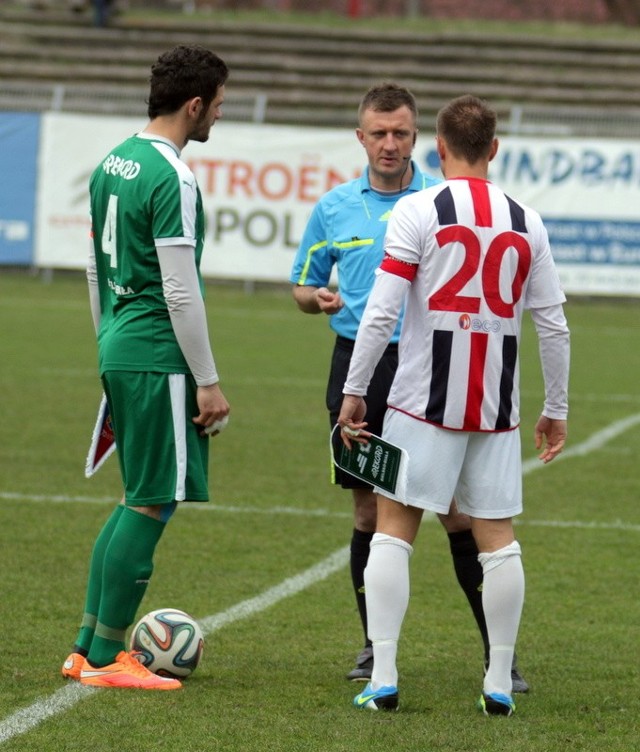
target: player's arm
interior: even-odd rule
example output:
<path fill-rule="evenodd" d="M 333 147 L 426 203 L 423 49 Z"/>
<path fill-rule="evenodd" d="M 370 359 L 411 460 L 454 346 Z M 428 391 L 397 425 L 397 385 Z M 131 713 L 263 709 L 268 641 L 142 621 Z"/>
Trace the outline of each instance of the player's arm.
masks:
<path fill-rule="evenodd" d="M 538 457 L 546 463 L 554 459 L 563 449 L 567 435 L 568 389 L 570 354 L 570 335 L 562 304 L 530 310 L 536 328 L 545 389 L 545 400 L 542 413 L 536 424 L 534 436 L 536 448 L 543 451 Z"/>
<path fill-rule="evenodd" d="M 97 265 L 93 240 L 91 238 L 90 243 L 88 262 L 86 272 L 89 292 L 90 306 L 95 332 L 98 332 L 101 316 L 101 309 L 97 271 Z"/>
<path fill-rule="evenodd" d="M 219 378 L 210 344 L 204 303 L 200 290 L 195 260 L 195 249 L 187 245 L 179 246 L 158 246 L 157 251 L 162 278 L 163 291 L 172 325 L 179 346 L 198 386 L 197 395 L 199 415 L 193 418 L 194 423 L 207 427 L 228 415 L 229 406 L 219 386 Z"/>
<path fill-rule="evenodd" d="M 359 327 L 350 364 L 348 375 L 343 390 L 343 394 L 364 396 L 376 366 L 382 355 L 395 329 L 410 282 L 405 278 L 393 273 L 386 272 L 381 269 L 376 274 L 376 278 Z"/>
<path fill-rule="evenodd" d="M 385 253 L 359 327 L 347 377 L 343 390 L 344 398 L 338 422 L 342 427 L 342 439 L 350 449 L 350 440 L 361 441 L 353 432 L 361 430 L 364 426 L 363 420 L 366 408 L 364 397 L 376 366 L 380 359 L 396 327 L 407 291 L 415 279 L 419 266 L 421 244 L 418 230 L 419 213 L 404 210 L 408 202 L 402 197 L 396 204 L 390 217 L 385 238 Z"/>
<path fill-rule="evenodd" d="M 410 282 L 408 278 L 384 270 L 386 259 L 378 272 L 359 327 L 347 377 L 343 390 L 344 397 L 338 422 L 342 429 L 343 442 L 350 448 L 352 440 L 366 439 L 366 435 L 358 434 L 366 425 L 364 418 L 366 408 L 364 398 L 375 369 L 395 329 Z"/>

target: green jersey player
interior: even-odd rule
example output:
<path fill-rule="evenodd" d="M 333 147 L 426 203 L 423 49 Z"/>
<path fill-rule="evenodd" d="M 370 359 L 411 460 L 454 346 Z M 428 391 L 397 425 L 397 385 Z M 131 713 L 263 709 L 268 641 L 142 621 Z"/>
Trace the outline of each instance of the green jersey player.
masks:
<path fill-rule="evenodd" d="M 206 501 L 208 497 L 208 435 L 216 422 L 226 420 L 230 408 L 221 390 L 207 330 L 200 265 L 204 234 L 204 216 L 200 191 L 191 171 L 179 157 L 189 140 L 204 142 L 220 114 L 229 69 L 216 54 L 197 46 L 179 46 L 161 55 L 151 69 L 147 127 L 110 151 L 94 171 L 90 183 L 92 239 L 88 274 L 91 308 L 98 339 L 99 370 L 110 411 L 125 494 L 98 535 L 92 553 L 83 619 L 73 650 L 62 669 L 63 676 L 94 686 L 177 689 L 181 682 L 153 675 L 124 646 L 125 631 L 133 622 L 152 573 L 154 550 L 178 501 Z"/>

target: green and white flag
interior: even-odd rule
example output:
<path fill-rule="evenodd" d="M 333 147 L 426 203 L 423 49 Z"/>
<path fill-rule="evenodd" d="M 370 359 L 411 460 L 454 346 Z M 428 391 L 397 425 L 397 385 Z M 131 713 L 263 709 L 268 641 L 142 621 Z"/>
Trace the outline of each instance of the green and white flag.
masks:
<path fill-rule="evenodd" d="M 334 462 L 341 470 L 401 499 L 405 495 L 407 466 L 409 457 L 407 451 L 386 441 L 375 435 L 369 436 L 366 444 L 353 441 L 351 451 L 346 447 L 339 436 L 340 427 L 336 425 L 332 432 L 330 443 Z"/>

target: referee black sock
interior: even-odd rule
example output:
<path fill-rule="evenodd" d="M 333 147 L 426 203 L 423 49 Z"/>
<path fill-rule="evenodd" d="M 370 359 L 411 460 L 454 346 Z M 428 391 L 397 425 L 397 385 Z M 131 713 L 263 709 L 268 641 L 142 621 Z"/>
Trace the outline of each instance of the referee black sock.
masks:
<path fill-rule="evenodd" d="M 373 532 L 365 532 L 354 528 L 351 541 L 350 556 L 351 576 L 358 609 L 364 633 L 365 641 L 365 645 L 371 645 L 368 634 L 366 606 L 364 582 L 364 570 L 366 567 L 369 555 L 370 544 L 373 536 Z"/>
<path fill-rule="evenodd" d="M 467 598 L 482 637 L 486 663 L 489 658 L 489 642 L 487 628 L 482 603 L 482 594 L 483 574 L 482 567 L 478 560 L 478 549 L 470 529 L 460 532 L 448 533 L 453 564 L 458 581 Z"/>

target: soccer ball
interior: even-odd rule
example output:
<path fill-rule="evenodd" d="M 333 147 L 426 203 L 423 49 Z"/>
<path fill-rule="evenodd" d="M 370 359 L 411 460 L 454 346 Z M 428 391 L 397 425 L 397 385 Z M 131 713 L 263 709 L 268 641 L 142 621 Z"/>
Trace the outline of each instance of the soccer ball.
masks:
<path fill-rule="evenodd" d="M 185 678 L 193 672 L 199 663 L 203 652 L 204 640 L 201 628 L 193 618 L 181 610 L 169 608 L 163 608 L 152 611 L 141 618 L 133 628 L 130 641 L 130 649 L 138 654 L 134 656 L 151 671 L 159 675 L 177 678 Z"/>

